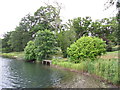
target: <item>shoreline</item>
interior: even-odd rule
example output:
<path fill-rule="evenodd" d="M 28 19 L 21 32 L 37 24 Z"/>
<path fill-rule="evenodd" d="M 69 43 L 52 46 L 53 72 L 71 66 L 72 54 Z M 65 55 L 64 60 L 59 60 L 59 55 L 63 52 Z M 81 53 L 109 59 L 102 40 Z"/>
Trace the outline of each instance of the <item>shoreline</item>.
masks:
<path fill-rule="evenodd" d="M 120 88 L 120 85 L 113 84 L 113 83 L 107 80 L 106 80 L 103 78 L 97 75 L 89 73 L 85 71 L 81 71 L 80 69 L 80 71 L 78 70 L 67 68 L 57 65 L 51 64 L 50 67 L 56 68 L 69 71 L 72 72 L 73 72 L 87 76 L 92 76 L 93 77 L 101 82 L 102 82 L 113 87 L 114 88 Z M 24 61 L 24 59 L 25 61 L 24 56 L 14 55 L 9 55 L 9 54 L 8 52 L 5 56 L 4 52 L 3 54 L 0 54 L 1 57 L 13 59 Z M 40 63 L 36 61 L 35 61 L 35 63 Z"/>
<path fill-rule="evenodd" d="M 20 56 L 18 52 L 18 54 L 16 53 L 17 54 L 9 53 L 0 53 L 0 57 L 9 58 L 11 59 L 22 60 L 24 61 L 25 59 L 24 60 L 24 55 L 22 55 Z M 21 54 L 21 53 L 20 52 L 20 54 Z"/>
<path fill-rule="evenodd" d="M 117 85 L 107 80 L 106 80 L 103 78 L 94 74 L 90 74 L 90 73 L 84 71 L 80 71 L 72 69 L 66 68 L 56 65 L 53 65 L 53 64 L 49 67 L 58 68 L 59 69 L 68 71 L 73 72 L 87 76 L 89 76 L 95 78 L 95 79 L 100 81 L 101 82 L 106 83 L 104 84 L 109 85 L 113 87 L 114 88 L 120 88 L 120 85 Z"/>

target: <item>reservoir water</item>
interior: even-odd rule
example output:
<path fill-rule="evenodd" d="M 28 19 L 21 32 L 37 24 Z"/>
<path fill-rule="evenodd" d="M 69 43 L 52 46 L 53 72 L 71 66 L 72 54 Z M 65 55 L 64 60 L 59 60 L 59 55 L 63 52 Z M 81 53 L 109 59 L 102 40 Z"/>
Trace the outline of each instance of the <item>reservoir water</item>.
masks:
<path fill-rule="evenodd" d="M 112 87 L 112 86 L 104 84 L 104 83 L 97 80 L 92 77 L 88 76 L 81 75 L 77 73 L 68 71 L 55 68 L 49 66 L 45 66 L 38 63 L 30 63 L 18 60 L 5 58 L 0 57 L 0 89 L 3 88 L 49 88 L 56 87 L 67 88 L 65 87 L 72 88 L 97 88 Z"/>

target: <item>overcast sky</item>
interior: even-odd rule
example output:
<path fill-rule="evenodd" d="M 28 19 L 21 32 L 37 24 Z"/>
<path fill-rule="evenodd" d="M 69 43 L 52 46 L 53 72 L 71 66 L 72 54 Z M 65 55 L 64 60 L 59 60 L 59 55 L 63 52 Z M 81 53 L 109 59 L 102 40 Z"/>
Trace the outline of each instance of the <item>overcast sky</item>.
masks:
<path fill-rule="evenodd" d="M 63 21 L 67 21 L 68 19 L 72 19 L 76 17 L 80 17 L 91 16 L 94 20 L 96 19 L 100 19 L 106 17 L 110 17 L 115 16 L 115 9 L 117 8 L 113 7 L 109 8 L 108 10 L 104 11 L 104 4 L 106 0 L 1 0 L 0 3 L 0 37 L 2 37 L 2 36 L 5 32 L 14 30 L 15 28 L 19 23 L 21 19 L 22 18 L 29 13 L 32 14 L 39 8 L 40 8 L 40 6 L 44 5 L 44 2 L 52 4 L 50 3 L 58 1 L 56 2 L 61 3 L 62 3 L 62 8 L 61 13 L 60 15 Z"/>

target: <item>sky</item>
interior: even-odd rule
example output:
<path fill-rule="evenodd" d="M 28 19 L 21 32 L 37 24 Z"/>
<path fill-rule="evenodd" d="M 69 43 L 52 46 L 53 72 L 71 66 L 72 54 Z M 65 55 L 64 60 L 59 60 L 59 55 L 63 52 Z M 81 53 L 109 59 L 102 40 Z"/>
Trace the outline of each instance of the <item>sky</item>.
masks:
<path fill-rule="evenodd" d="M 15 27 L 18 26 L 21 19 L 22 18 L 29 13 L 33 15 L 36 10 L 40 8 L 40 7 L 45 5 L 45 3 L 53 4 L 53 2 L 56 2 L 61 3 L 61 7 L 62 7 L 60 15 L 62 20 L 65 22 L 69 19 L 72 19 L 78 17 L 84 17 L 88 16 L 92 17 L 93 20 L 100 19 L 107 17 L 110 17 L 115 16 L 116 12 L 116 8 L 113 6 L 108 9 L 109 10 L 103 10 L 105 9 L 104 5 L 106 1 L 107 0 L 1 0 L 0 3 L 0 38 L 7 32 L 15 30 Z"/>

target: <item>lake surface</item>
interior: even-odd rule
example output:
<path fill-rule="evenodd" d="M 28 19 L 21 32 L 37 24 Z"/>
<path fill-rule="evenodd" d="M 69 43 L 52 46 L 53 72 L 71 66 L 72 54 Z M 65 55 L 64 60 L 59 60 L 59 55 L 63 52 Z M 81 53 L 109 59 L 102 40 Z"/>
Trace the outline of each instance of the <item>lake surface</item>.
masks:
<path fill-rule="evenodd" d="M 68 71 L 55 68 L 49 66 L 45 66 L 38 63 L 30 63 L 13 59 L 4 58 L 0 57 L 0 89 L 3 88 L 50 88 L 54 87 L 71 88 L 96 88 L 103 87 L 101 88 L 108 87 L 113 87 L 109 85 L 105 85 L 104 83 L 97 80 L 92 77 L 88 76 L 81 75 L 77 73 Z"/>

